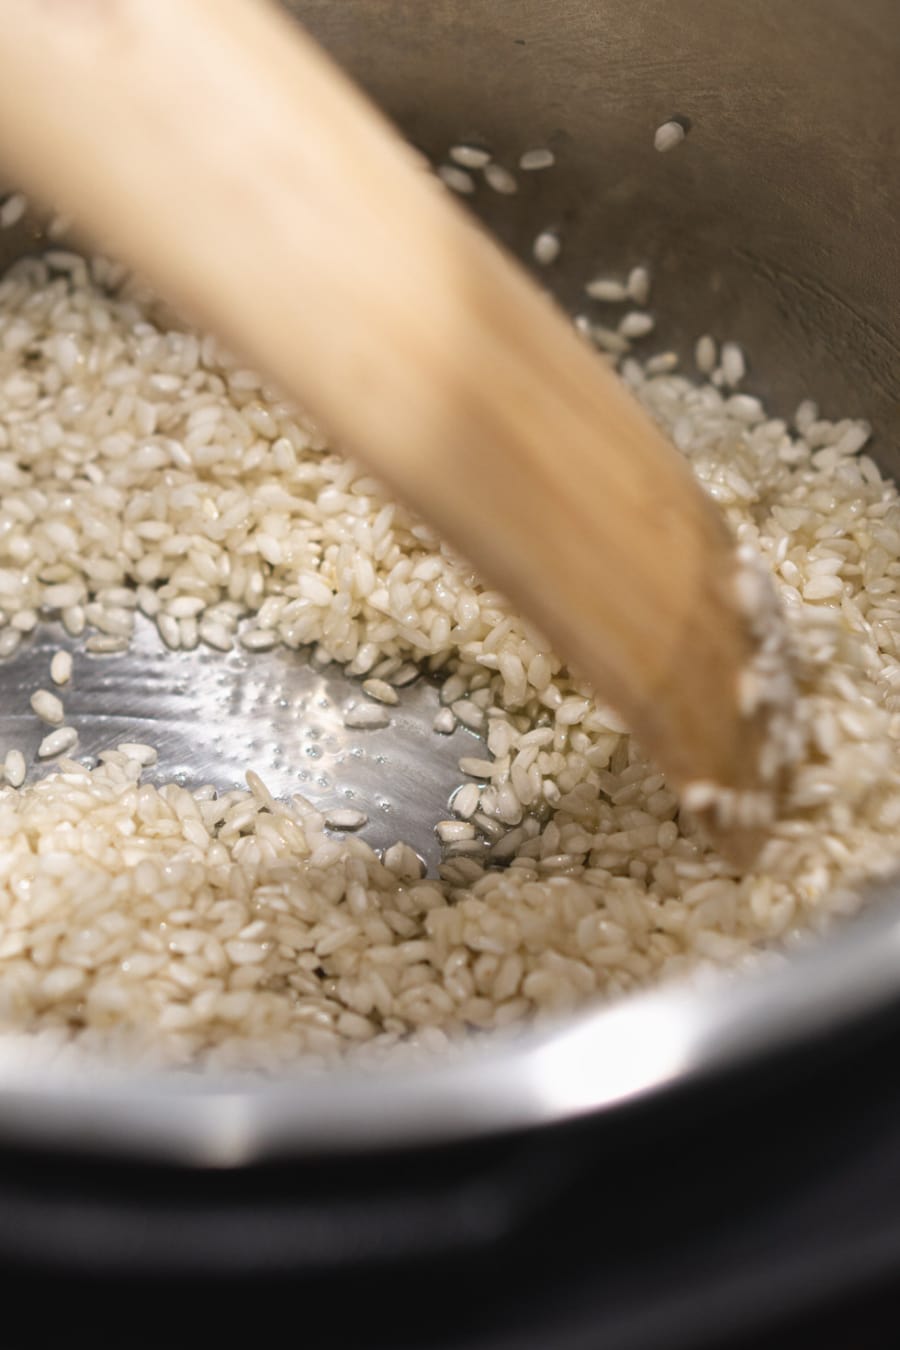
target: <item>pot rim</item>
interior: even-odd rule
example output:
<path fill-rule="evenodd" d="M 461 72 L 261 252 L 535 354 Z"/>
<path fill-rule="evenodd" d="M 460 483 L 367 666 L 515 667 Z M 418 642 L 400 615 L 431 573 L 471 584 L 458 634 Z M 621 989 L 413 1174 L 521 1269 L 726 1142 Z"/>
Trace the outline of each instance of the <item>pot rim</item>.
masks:
<path fill-rule="evenodd" d="M 806 1044 L 885 1007 L 900 992 L 900 921 L 895 880 L 869 888 L 864 911 L 845 926 L 804 944 L 790 959 L 748 974 L 720 973 L 636 994 L 538 1030 L 493 1033 L 426 1064 L 303 1070 L 269 1079 L 175 1071 L 136 1072 L 121 1064 L 99 1064 L 89 1071 L 29 1063 L 28 1036 L 0 1038 L 0 1137 L 10 1144 L 91 1152 L 124 1159 L 208 1167 L 234 1167 L 323 1153 L 350 1153 L 464 1142 L 613 1112 L 629 1103 L 658 1104 L 678 1088 Z"/>

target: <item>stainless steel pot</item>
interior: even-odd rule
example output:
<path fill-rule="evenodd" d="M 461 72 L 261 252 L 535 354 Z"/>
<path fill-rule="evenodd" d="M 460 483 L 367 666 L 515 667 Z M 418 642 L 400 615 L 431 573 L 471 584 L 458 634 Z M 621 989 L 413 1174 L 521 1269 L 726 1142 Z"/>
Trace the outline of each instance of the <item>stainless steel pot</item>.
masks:
<path fill-rule="evenodd" d="M 900 58 L 900 15 L 893 0 L 593 0 L 431 0 L 304 0 L 292 7 L 424 150 L 437 157 L 458 139 L 482 138 L 509 161 L 530 145 L 550 145 L 558 158 L 552 174 L 532 174 L 512 212 L 498 199 L 488 203 L 488 221 L 522 252 L 539 229 L 558 223 L 566 233 L 559 294 L 568 303 L 597 259 L 612 267 L 646 259 L 653 267 L 662 340 L 685 351 L 703 330 L 737 337 L 752 354 L 751 385 L 776 412 L 789 413 L 800 396 L 817 396 L 827 414 L 867 416 L 876 428 L 875 453 L 890 471 L 900 471 L 900 142 L 896 108 Z M 457 1058 L 425 1068 L 291 1076 L 271 1083 L 142 1076 L 111 1069 L 88 1082 L 32 1069 L 13 1048 L 0 1049 L 0 1133 L 9 1140 L 96 1148 L 190 1163 L 227 1165 L 306 1152 L 459 1139 L 607 1111 L 640 1099 L 651 1109 L 675 1086 L 828 1033 L 900 995 L 900 917 L 887 886 L 872 896 L 865 916 L 795 956 L 789 967 L 696 990 L 674 989 L 643 995 L 540 1034 L 478 1042 Z M 690 121 L 686 146 L 665 157 L 653 151 L 653 128 L 673 115 Z M 34 241 L 21 230 L 0 243 L 19 252 Z"/>

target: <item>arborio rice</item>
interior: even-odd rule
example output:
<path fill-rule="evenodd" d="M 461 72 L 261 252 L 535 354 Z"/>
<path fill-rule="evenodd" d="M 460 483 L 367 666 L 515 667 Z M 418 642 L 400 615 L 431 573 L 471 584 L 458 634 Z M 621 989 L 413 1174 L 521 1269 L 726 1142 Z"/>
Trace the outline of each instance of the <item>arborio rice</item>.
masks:
<path fill-rule="evenodd" d="M 627 357 L 622 373 L 685 454 L 742 543 L 756 549 L 772 571 L 792 625 L 812 743 L 781 822 L 755 873 L 743 876 L 708 847 L 615 717 L 566 671 L 535 630 L 356 466 L 330 451 L 314 427 L 207 337 L 168 328 L 116 266 L 59 252 L 19 263 L 0 283 L 0 651 L 8 657 L 42 617 L 60 617 L 70 633 L 115 651 L 129 644 L 137 609 L 154 619 L 170 647 L 257 648 L 313 645 L 370 684 L 371 708 L 385 713 L 419 666 L 442 680 L 441 732 L 461 722 L 484 738 L 461 763 L 461 789 L 441 830 L 445 862 L 434 880 L 401 840 L 381 858 L 353 833 L 330 834 L 324 817 L 300 798 L 275 802 L 250 765 L 246 792 L 141 784 L 153 747 L 124 744 L 92 767 L 68 758 L 38 770 L 8 745 L 0 801 L 0 1017 L 5 1028 L 39 1033 L 42 1046 L 128 1051 L 131 1062 L 271 1067 L 405 1045 L 438 1051 L 466 1030 L 506 1027 L 711 965 L 753 962 L 766 945 L 853 910 L 861 881 L 889 870 L 899 858 L 900 499 L 862 450 L 868 430 L 861 422 L 825 422 L 805 403 L 791 429 L 739 391 L 744 356 L 705 337 L 697 349 L 705 385 Z M 68 682 L 72 670 L 56 661 L 52 680 Z"/>

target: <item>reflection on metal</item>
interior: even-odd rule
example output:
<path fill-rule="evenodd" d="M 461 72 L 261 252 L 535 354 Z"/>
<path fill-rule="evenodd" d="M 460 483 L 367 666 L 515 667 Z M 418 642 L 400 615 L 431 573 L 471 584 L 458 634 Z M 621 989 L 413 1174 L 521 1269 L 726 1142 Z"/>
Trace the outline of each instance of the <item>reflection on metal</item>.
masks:
<path fill-rule="evenodd" d="M 441 856 L 433 825 L 446 816 L 449 796 L 461 781 L 457 759 L 473 752 L 474 736 L 461 728 L 448 737 L 432 732 L 432 721 L 440 705 L 436 687 L 422 678 L 402 690 L 385 729 L 349 730 L 343 726 L 343 710 L 353 703 L 368 703 L 358 679 L 349 678 L 334 664 L 322 669 L 311 664 L 306 653 L 277 648 L 265 653 L 221 653 L 204 647 L 175 653 L 165 648 L 154 626 L 138 617 L 135 639 L 129 652 L 114 657 L 86 654 L 82 643 L 68 638 L 59 625 L 46 625 L 14 657 L 0 664 L 0 745 L 23 749 L 32 774 L 50 772 L 53 763 L 35 764 L 36 749 L 47 729 L 31 711 L 29 697 L 35 689 L 50 686 L 49 665 L 54 651 L 64 648 L 74 654 L 73 680 L 60 691 L 68 724 L 79 730 L 78 758 L 92 757 L 122 741 L 149 741 L 158 751 L 159 763 L 144 775 L 151 782 L 175 781 L 194 788 L 210 782 L 220 791 L 245 786 L 245 771 L 255 769 L 276 797 L 300 793 L 324 810 L 351 806 L 366 813 L 369 823 L 359 833 L 377 850 L 402 839 L 418 851 L 433 870 Z"/>

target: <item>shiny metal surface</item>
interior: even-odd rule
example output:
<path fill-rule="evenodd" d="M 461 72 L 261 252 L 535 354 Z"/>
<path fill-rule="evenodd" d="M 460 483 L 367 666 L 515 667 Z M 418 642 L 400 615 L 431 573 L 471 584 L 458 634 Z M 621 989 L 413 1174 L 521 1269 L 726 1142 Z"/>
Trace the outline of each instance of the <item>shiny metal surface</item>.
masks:
<path fill-rule="evenodd" d="M 802 396 L 818 397 L 827 415 L 867 415 L 876 428 L 875 453 L 888 468 L 900 469 L 900 130 L 894 111 L 900 66 L 900 14 L 893 0 L 748 0 L 740 6 L 715 0 L 454 0 L 298 0 L 292 7 L 433 158 L 461 137 L 485 139 L 510 166 L 529 145 L 550 145 L 558 158 L 553 171 L 521 176 L 517 198 L 498 198 L 481 189 L 474 206 L 523 256 L 538 229 L 556 224 L 565 238 L 560 262 L 542 277 L 569 304 L 590 272 L 648 262 L 653 269 L 659 344 L 685 352 L 703 330 L 740 339 L 751 353 L 750 387 L 783 414 Z M 276 1082 L 164 1076 L 140 1079 L 112 1069 L 75 1081 L 29 1067 L 26 1047 L 0 1043 L 0 1137 L 224 1166 L 305 1151 L 422 1143 L 544 1123 L 642 1098 L 652 1107 L 670 1087 L 822 1035 L 900 997 L 900 914 L 890 885 L 873 894 L 866 914 L 769 973 L 644 995 L 539 1034 L 475 1042 L 454 1058 L 422 1067 L 290 1076 Z M 328 804 L 346 794 L 370 815 L 369 837 L 379 846 L 401 834 L 435 862 L 432 825 L 442 811 L 460 749 L 430 732 L 436 694 L 423 683 L 405 693 L 391 730 L 346 738 L 337 716 L 352 688 L 335 669 L 315 673 L 289 653 L 252 657 L 163 653 L 149 629 L 142 629 L 134 654 L 116 658 L 79 657 L 68 703 L 84 749 L 94 752 L 125 736 L 152 740 L 161 751 L 160 773 L 231 787 L 252 764 L 277 792 L 299 790 Z M 0 671 L 0 732 L 33 750 L 39 733 L 26 703 L 59 637 L 48 631 Z M 685 145 L 664 157 L 652 150 L 653 128 L 674 114 L 691 119 Z M 25 228 L 0 235 L 0 264 L 33 242 Z"/>
<path fill-rule="evenodd" d="M 300 793 L 324 810 L 351 807 L 366 812 L 369 821 L 358 833 L 375 848 L 385 848 L 402 836 L 434 870 L 441 856 L 433 825 L 447 814 L 449 796 L 459 783 L 458 759 L 481 744 L 463 728 L 446 737 L 433 732 L 431 723 L 440 705 L 436 686 L 421 677 L 399 691 L 400 703 L 390 709 L 389 727 L 349 731 L 343 726 L 343 710 L 366 700 L 359 683 L 334 666 L 316 667 L 307 654 L 280 649 L 254 655 L 238 649 L 227 655 L 207 648 L 174 652 L 165 647 L 154 625 L 138 614 L 135 640 L 127 653 L 114 656 L 90 654 L 58 624 L 45 624 L 15 655 L 0 664 L 0 745 L 21 748 L 34 773 L 48 770 L 36 762 L 37 747 L 48 728 L 33 714 L 28 700 L 36 688 L 50 687 L 49 666 L 53 653 L 61 648 L 74 653 L 72 682 L 58 691 L 66 707 L 66 722 L 79 730 L 78 758 L 93 757 L 122 741 L 147 740 L 158 750 L 159 762 L 144 775 L 148 782 L 175 781 L 194 788 L 209 782 L 220 791 L 246 787 L 245 772 L 252 767 L 277 797 Z"/>

